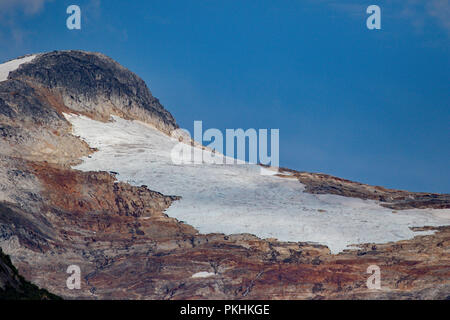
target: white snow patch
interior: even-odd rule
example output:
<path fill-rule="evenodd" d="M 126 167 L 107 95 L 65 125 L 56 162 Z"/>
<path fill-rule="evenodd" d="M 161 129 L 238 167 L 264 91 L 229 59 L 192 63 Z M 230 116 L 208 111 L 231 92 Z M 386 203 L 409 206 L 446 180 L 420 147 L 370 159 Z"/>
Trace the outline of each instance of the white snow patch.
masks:
<path fill-rule="evenodd" d="M 270 167 L 269 168 L 261 167 L 260 170 L 260 174 L 263 175 L 269 176 L 273 176 L 279 173 L 279 169 L 278 168 Z"/>
<path fill-rule="evenodd" d="M 207 272 L 199 272 L 194 274 L 190 277 L 195 278 L 205 278 L 210 277 L 215 275 L 215 273 Z"/>
<path fill-rule="evenodd" d="M 0 64 L 0 82 L 5 81 L 9 78 L 8 77 L 9 73 L 17 69 L 20 65 L 24 63 L 30 62 L 37 56 L 35 55 L 31 55 L 18 59 L 12 60 L 2 64 Z"/>
<path fill-rule="evenodd" d="M 391 209 L 381 207 L 377 201 L 331 195 L 317 195 L 304 192 L 304 186 L 296 179 L 288 179 L 272 175 L 260 175 L 260 166 L 251 164 L 241 165 L 197 164 L 174 164 L 171 159 L 171 149 L 179 142 L 155 129 L 136 121 L 130 121 L 115 117 L 115 122 L 106 123 L 98 122 L 82 116 L 67 115 L 68 120 L 72 123 L 74 134 L 83 138 L 90 146 L 100 149 L 90 157 L 85 157 L 84 162 L 74 168 L 86 171 L 94 171 L 101 170 L 118 172 L 117 179 L 136 185 L 146 185 L 151 189 L 165 194 L 182 196 L 181 200 L 173 203 L 166 213 L 193 226 L 203 233 L 223 233 L 227 234 L 250 233 L 262 238 L 276 238 L 282 241 L 308 241 L 327 245 L 333 253 L 338 253 L 353 244 L 370 243 L 381 243 L 410 239 L 419 234 L 429 234 L 433 232 L 413 232 L 409 227 L 450 225 L 449 209 L 436 210 L 428 209 L 400 210 L 393 214 Z"/>

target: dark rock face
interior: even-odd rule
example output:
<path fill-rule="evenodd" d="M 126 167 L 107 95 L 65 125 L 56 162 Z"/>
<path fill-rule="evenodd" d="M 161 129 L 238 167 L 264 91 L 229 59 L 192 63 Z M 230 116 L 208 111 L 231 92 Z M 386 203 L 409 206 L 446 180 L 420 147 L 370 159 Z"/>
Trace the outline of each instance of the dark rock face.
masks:
<path fill-rule="evenodd" d="M 101 54 L 78 51 L 63 51 L 37 55 L 35 59 L 22 65 L 16 70 L 10 73 L 7 81 L 0 82 L 0 144 L 0 155 L 10 156 L 35 161 L 45 161 L 67 165 L 78 163 L 80 157 L 90 154 L 93 150 L 85 143 L 71 134 L 71 126 L 62 113 L 77 113 L 102 121 L 109 121 L 111 115 L 117 115 L 125 118 L 139 120 L 152 125 L 168 134 L 178 127 L 172 116 L 149 91 L 143 80 L 111 59 Z"/>
<path fill-rule="evenodd" d="M 127 118 L 140 120 L 154 125 L 159 129 L 167 133 L 178 127 L 175 120 L 171 114 L 163 108 L 158 99 L 152 96 L 144 81 L 136 75 L 109 58 L 99 53 L 88 53 L 80 51 L 59 51 L 39 55 L 31 62 L 23 65 L 9 74 L 9 79 L 17 79 L 41 86 L 61 95 L 64 103 L 71 110 L 87 114 L 101 119 L 108 120 L 111 113 Z"/>
<path fill-rule="evenodd" d="M 62 116 L 62 111 L 71 112 L 62 103 L 60 96 L 52 94 L 47 90 L 20 80 L 7 80 L 0 83 L 0 155 L 41 161 L 43 160 L 55 163 L 77 163 L 76 158 L 90 153 L 91 151 L 87 144 L 71 135 L 71 124 Z"/>
<path fill-rule="evenodd" d="M 36 89 L 35 89 L 24 82 L 16 80 L 11 80 L 9 81 L 0 82 L 0 115 L 4 121 L 13 121 L 22 118 L 27 120 L 32 125 L 60 126 L 64 119 L 55 109 L 48 105 L 41 99 L 39 99 L 39 95 Z"/>

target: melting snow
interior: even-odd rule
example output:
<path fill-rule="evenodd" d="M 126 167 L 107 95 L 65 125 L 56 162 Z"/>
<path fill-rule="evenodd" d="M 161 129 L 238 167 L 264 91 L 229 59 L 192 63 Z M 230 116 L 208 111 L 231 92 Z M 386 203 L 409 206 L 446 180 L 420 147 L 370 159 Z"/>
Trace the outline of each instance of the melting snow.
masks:
<path fill-rule="evenodd" d="M 94 171 L 101 170 L 118 172 L 117 179 L 136 185 L 146 185 L 151 189 L 167 195 L 180 195 L 182 199 L 173 203 L 166 213 L 197 228 L 201 233 L 250 233 L 262 238 L 276 238 L 282 241 L 308 241 L 327 245 L 333 253 L 338 253 L 350 245 L 373 242 L 382 243 L 412 238 L 419 233 L 409 230 L 414 226 L 431 226 L 448 225 L 450 221 L 450 210 L 440 210 L 424 209 L 398 211 L 394 213 L 389 209 L 382 207 L 375 201 L 331 195 L 315 195 L 304 192 L 304 186 L 296 179 L 260 174 L 260 166 L 254 165 L 185 164 L 177 165 L 171 161 L 171 151 L 178 141 L 145 124 L 115 117 L 115 122 L 105 123 L 95 121 L 82 116 L 68 115 L 67 117 L 73 126 L 74 134 L 83 138 L 90 146 L 100 149 L 90 157 L 84 159 L 84 163 L 74 168 L 86 171 Z"/>
<path fill-rule="evenodd" d="M 0 64 L 0 82 L 7 80 L 8 76 L 10 72 L 16 70 L 21 64 L 29 62 L 33 60 L 36 56 L 37 55 L 30 55 L 32 56 L 28 56 L 18 59 L 12 60 L 2 64 Z"/>
<path fill-rule="evenodd" d="M 215 275 L 214 273 L 206 272 L 199 272 L 194 274 L 193 273 L 192 278 L 205 278 L 210 277 Z"/>

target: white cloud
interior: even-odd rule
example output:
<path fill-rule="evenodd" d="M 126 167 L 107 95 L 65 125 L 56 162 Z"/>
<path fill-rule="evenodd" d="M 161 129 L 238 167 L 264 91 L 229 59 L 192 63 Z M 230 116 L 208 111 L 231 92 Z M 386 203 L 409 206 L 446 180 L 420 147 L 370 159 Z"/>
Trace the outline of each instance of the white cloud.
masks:
<path fill-rule="evenodd" d="M 450 1 L 448 0 L 432 0 L 428 2 L 427 3 L 427 11 L 430 16 L 435 18 L 440 25 L 450 34 Z"/>
<path fill-rule="evenodd" d="M 25 40 L 30 33 L 31 32 L 20 26 L 18 16 L 23 15 L 30 17 L 39 13 L 43 10 L 45 4 L 54 0 L 0 0 L 0 36 L 6 41 L 12 43 L 14 48 L 22 47 L 25 42 Z"/>
<path fill-rule="evenodd" d="M 52 0 L 0 0 L 0 9 L 3 13 L 6 11 L 23 10 L 24 13 L 28 15 L 33 15 L 41 11 L 45 3 L 50 1 Z"/>

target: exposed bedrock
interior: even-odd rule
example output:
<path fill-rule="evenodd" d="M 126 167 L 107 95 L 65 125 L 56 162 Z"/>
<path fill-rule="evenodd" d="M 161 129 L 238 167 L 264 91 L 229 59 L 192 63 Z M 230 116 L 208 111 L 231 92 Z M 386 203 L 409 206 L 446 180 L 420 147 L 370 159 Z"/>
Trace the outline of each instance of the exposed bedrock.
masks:
<path fill-rule="evenodd" d="M 64 105 L 60 95 L 51 92 L 47 89 L 38 87 L 19 80 L 8 80 L 0 83 L 0 155 L 38 161 L 46 161 L 54 163 L 71 164 L 79 162 L 79 158 L 92 152 L 88 145 L 83 141 L 72 135 L 70 123 L 62 116 L 62 111 L 71 112 Z"/>
<path fill-rule="evenodd" d="M 293 170 L 283 168 L 280 173 L 287 172 L 297 178 L 301 183 L 305 185 L 305 192 L 316 194 L 332 194 L 349 197 L 364 199 L 378 200 L 382 206 L 396 210 L 433 208 L 436 209 L 446 209 L 450 208 L 450 194 L 442 194 L 418 192 L 412 192 L 400 190 L 390 189 L 378 186 L 373 186 L 352 181 L 325 174 L 319 173 L 300 172 Z"/>

